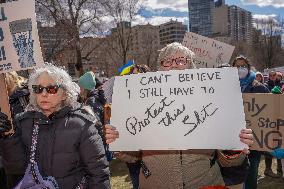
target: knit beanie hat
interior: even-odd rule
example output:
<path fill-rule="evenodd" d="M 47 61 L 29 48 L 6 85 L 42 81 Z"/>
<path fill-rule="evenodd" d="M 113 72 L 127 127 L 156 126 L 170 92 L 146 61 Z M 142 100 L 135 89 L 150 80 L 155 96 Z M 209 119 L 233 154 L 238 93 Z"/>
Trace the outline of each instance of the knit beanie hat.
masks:
<path fill-rule="evenodd" d="M 87 72 L 83 75 L 80 77 L 78 82 L 79 86 L 85 89 L 90 90 L 90 91 L 94 89 L 96 85 L 95 75 L 94 74 L 92 71 L 88 71 L 90 72 Z"/>

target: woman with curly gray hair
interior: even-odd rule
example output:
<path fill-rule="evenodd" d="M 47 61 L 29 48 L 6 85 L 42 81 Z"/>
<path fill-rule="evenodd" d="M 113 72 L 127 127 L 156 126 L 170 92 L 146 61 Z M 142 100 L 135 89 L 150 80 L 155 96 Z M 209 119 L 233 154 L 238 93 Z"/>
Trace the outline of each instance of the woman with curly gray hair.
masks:
<path fill-rule="evenodd" d="M 53 184 L 62 189 L 73 189 L 84 183 L 89 188 L 110 188 L 109 179 L 109 170 L 108 163 L 106 159 L 102 140 L 96 128 L 100 122 L 83 108 L 80 104 L 76 102 L 80 90 L 77 84 L 73 83 L 71 77 L 62 69 L 47 63 L 44 67 L 36 69 L 29 79 L 30 103 L 27 107 L 25 112 L 16 117 L 14 122 L 15 134 L 7 136 L 2 132 L 2 139 L 0 143 L 3 153 L 4 165 L 6 172 L 13 174 L 25 174 L 21 182 L 16 186 L 31 185 L 39 185 L 44 183 L 41 178 L 52 178 Z M 2 113 L 1 118 L 7 120 L 1 122 L 0 127 L 5 128 L 10 128 L 10 123 Z"/>
<path fill-rule="evenodd" d="M 235 160 L 227 161 L 221 152 L 213 149 L 206 150 L 169 150 L 151 151 L 143 150 L 139 153 L 123 157 L 131 161 L 138 159 L 142 159 L 142 167 L 139 179 L 139 188 L 144 189 L 154 189 L 158 188 L 167 189 L 181 189 L 179 188 L 188 189 L 215 188 L 217 189 L 226 188 L 218 164 L 222 164 L 225 166 L 233 166 L 241 164 L 244 157 L 243 153 L 248 153 L 248 149 L 244 149 L 242 153 L 236 158 L 231 158 Z M 161 49 L 158 60 L 159 71 L 180 70 L 196 68 L 193 61 L 194 57 L 194 53 L 180 43 L 172 43 Z M 119 134 L 114 127 L 110 125 L 106 125 L 106 139 L 108 144 L 116 140 L 119 136 Z M 244 129 L 239 133 L 240 141 L 248 145 L 252 145 L 252 134 L 250 129 Z"/>

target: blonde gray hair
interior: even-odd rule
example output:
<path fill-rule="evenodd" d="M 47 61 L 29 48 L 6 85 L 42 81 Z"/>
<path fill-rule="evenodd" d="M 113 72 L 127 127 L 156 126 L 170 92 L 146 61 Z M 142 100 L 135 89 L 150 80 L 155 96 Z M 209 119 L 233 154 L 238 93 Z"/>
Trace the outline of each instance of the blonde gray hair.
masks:
<path fill-rule="evenodd" d="M 183 55 L 191 61 L 191 63 L 188 68 L 196 68 L 195 63 L 194 65 L 194 60 L 195 56 L 194 52 L 193 52 L 186 47 L 181 44 L 182 43 L 175 42 L 170 44 L 169 44 L 165 47 L 161 49 L 159 54 L 158 61 L 158 67 L 162 66 L 161 65 L 161 61 L 165 60 L 173 56 L 177 53 L 179 53 Z"/>
<path fill-rule="evenodd" d="M 38 68 L 30 75 L 28 85 L 30 92 L 30 102 L 26 109 L 28 111 L 34 110 L 37 111 L 41 111 L 40 107 L 37 105 L 36 101 L 36 97 L 34 93 L 32 91 L 32 85 L 36 85 L 37 84 L 37 80 L 42 74 L 47 73 L 56 83 L 61 85 L 64 92 L 66 96 L 66 100 L 63 102 L 62 106 L 67 106 L 74 107 L 77 103 L 77 99 L 80 92 L 80 88 L 77 84 L 73 82 L 71 76 L 64 70 L 49 63 L 47 63 L 42 67 Z"/>

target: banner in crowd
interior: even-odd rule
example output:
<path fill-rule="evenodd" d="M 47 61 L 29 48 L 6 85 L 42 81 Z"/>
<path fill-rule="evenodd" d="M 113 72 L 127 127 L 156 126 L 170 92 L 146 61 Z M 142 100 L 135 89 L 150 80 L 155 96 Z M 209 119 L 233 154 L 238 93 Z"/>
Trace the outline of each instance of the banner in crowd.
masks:
<path fill-rule="evenodd" d="M 190 32 L 187 32 L 183 40 L 183 45 L 187 47 L 195 53 L 195 58 L 194 62 L 198 68 L 213 68 L 225 63 L 229 63 L 230 60 L 235 47 L 219 41 L 209 38 Z"/>
<path fill-rule="evenodd" d="M 35 0 L 18 0 L 0 4 L 0 73 L 22 70 L 42 65 L 43 61 L 39 40 L 36 22 L 35 7 Z"/>
<path fill-rule="evenodd" d="M 253 131 L 254 139 L 254 143 L 251 149 L 262 151 L 270 151 L 278 147 L 284 148 L 283 140 L 284 132 L 284 95 L 268 94 L 244 94 L 243 97 L 244 105 L 244 109 L 246 117 L 247 128 L 251 128 Z"/>
<path fill-rule="evenodd" d="M 116 127 L 119 132 L 119 138 L 110 146 L 112 151 L 134 151 L 142 149 L 145 150 L 170 150 L 175 149 L 179 150 L 190 149 L 242 149 L 246 146 L 239 141 L 239 134 L 242 128 L 246 127 L 242 96 L 240 90 L 237 68 L 220 69 L 208 68 L 206 69 L 176 70 L 165 72 L 152 72 L 141 74 L 128 75 L 115 78 L 112 100 L 111 124 Z"/>

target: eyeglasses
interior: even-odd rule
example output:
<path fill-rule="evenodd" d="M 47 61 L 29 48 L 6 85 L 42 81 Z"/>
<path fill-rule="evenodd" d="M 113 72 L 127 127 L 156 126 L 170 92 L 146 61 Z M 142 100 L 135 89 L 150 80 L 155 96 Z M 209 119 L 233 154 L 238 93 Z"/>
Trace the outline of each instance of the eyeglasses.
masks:
<path fill-rule="evenodd" d="M 188 61 L 188 58 L 184 57 L 179 57 L 177 58 L 169 59 L 161 61 L 161 65 L 164 67 L 168 67 L 172 66 L 173 62 L 174 62 L 178 65 L 186 65 Z"/>
<path fill-rule="evenodd" d="M 56 94 L 58 92 L 59 88 L 63 87 L 60 85 L 51 85 L 44 87 L 40 85 L 32 85 L 33 92 L 36 94 L 41 94 L 43 91 L 45 89 L 47 93 L 52 94 Z"/>

